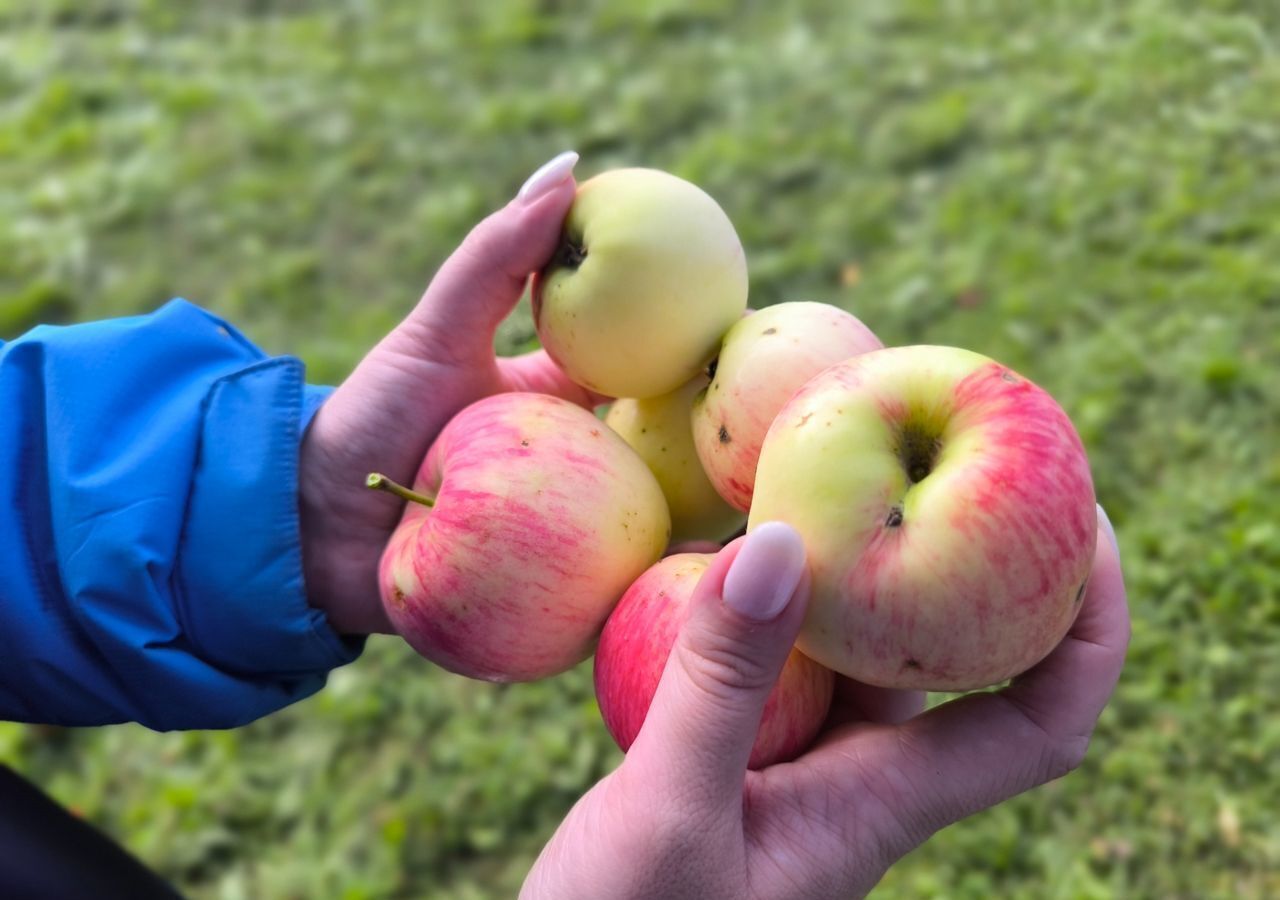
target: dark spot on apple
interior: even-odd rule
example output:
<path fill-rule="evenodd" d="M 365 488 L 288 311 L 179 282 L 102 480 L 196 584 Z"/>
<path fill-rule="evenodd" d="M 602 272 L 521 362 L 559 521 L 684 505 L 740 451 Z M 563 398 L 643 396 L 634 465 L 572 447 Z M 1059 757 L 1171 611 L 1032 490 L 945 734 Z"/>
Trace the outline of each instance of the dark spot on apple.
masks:
<path fill-rule="evenodd" d="M 521 446 L 523 447 L 527 447 L 531 444 L 530 443 L 528 439 L 522 439 L 521 442 Z"/>
<path fill-rule="evenodd" d="M 1015 383 L 1018 381 L 1017 377 L 1013 375 L 1009 370 L 1005 370 L 1001 377 L 1003 381 L 1011 383 Z"/>
<path fill-rule="evenodd" d="M 731 442 L 731 438 L 726 427 L 722 424 L 719 429 L 718 436 L 719 442 L 722 444 L 726 444 Z"/>
<path fill-rule="evenodd" d="M 890 510 L 885 522 L 886 527 L 896 528 L 902 525 L 903 521 L 903 512 L 902 508 L 898 506 L 894 506 Z"/>
<path fill-rule="evenodd" d="M 777 327 L 769 327 L 763 331 L 763 334 L 768 335 L 777 334 Z"/>
<path fill-rule="evenodd" d="M 909 658 L 904 661 L 903 666 L 904 669 L 919 670 L 922 668 L 921 664 L 915 658 Z"/>
<path fill-rule="evenodd" d="M 806 413 L 799 422 L 796 427 L 798 428 L 804 426 L 812 418 L 813 414 L 811 413 Z"/>
<path fill-rule="evenodd" d="M 666 593 L 665 590 L 660 590 L 658 594 L 659 597 L 666 597 Z"/>
<path fill-rule="evenodd" d="M 590 433 L 593 437 L 599 437 L 601 432 L 597 429 L 592 429 Z"/>
<path fill-rule="evenodd" d="M 709 362 L 706 368 L 706 375 L 710 380 L 714 380 L 718 366 L 718 355 Z"/>
<path fill-rule="evenodd" d="M 1074 602 L 1075 604 L 1079 604 L 1082 600 L 1084 594 L 1088 583 L 1088 577 L 1081 584 L 1075 595 Z"/>
<path fill-rule="evenodd" d="M 397 585 L 393 586 L 392 597 L 394 605 L 402 609 L 406 604 L 406 596 L 403 590 Z"/>

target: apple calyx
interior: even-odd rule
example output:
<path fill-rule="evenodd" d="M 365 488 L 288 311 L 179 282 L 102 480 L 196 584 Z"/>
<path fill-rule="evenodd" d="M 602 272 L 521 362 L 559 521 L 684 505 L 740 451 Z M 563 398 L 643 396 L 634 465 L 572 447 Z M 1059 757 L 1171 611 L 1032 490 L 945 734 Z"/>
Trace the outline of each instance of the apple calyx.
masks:
<path fill-rule="evenodd" d="M 567 268 L 575 270 L 579 268 L 588 255 L 585 246 L 574 242 L 566 237 L 559 250 L 558 261 Z"/>
<path fill-rule="evenodd" d="M 384 475 L 375 472 L 368 475 L 365 484 L 370 489 L 383 491 L 394 495 L 406 501 L 418 503 L 429 508 L 434 506 L 434 499 L 405 487 Z"/>
<path fill-rule="evenodd" d="M 907 424 L 902 430 L 898 447 L 898 455 L 910 485 L 919 484 L 932 472 L 937 462 L 942 447 L 940 438 L 921 422 Z"/>

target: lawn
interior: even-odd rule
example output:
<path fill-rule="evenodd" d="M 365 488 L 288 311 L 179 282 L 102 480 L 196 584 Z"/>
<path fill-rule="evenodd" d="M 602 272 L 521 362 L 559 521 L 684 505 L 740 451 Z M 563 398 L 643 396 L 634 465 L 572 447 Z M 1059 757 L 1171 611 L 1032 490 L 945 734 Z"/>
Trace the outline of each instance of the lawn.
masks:
<path fill-rule="evenodd" d="M 565 147 L 582 152 L 581 175 L 628 163 L 662 167 L 699 183 L 723 203 L 748 249 L 753 305 L 812 298 L 853 310 L 889 343 L 959 344 L 1006 361 L 1050 390 L 1074 418 L 1090 453 L 1099 497 L 1120 531 L 1135 630 L 1126 675 L 1079 772 L 944 831 L 890 872 L 876 895 L 888 898 L 1258 898 L 1280 896 L 1280 84 L 1280 6 L 1267 0 L 806 3 L 571 3 L 506 0 L 473 4 L 239 0 L 187 5 L 144 0 L 0 0 L 0 339 L 34 325 L 146 311 L 179 294 L 228 317 L 268 350 L 302 357 L 313 381 L 335 383 L 414 302 L 430 274 L 478 218 L 507 200 L 535 166 Z M 619 760 L 594 707 L 588 665 L 542 684 L 496 687 L 443 674 L 391 639 L 377 639 L 318 696 L 236 732 L 152 733 L 134 725 L 78 731 L 0 724 L 0 755 L 198 898 L 511 897 L 538 848 L 576 797 Z M 502 328 L 501 351 L 533 345 L 525 308 Z"/>

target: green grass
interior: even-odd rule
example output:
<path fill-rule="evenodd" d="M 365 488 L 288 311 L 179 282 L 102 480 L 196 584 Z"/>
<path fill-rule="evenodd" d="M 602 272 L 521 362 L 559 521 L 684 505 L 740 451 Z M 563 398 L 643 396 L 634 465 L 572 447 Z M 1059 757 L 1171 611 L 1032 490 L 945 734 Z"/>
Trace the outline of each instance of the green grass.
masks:
<path fill-rule="evenodd" d="M 273 2 L 165 3 L 0 0 L 0 336 L 12 337 L 37 321 L 72 321 L 151 309 L 179 294 L 231 318 L 267 349 L 303 356 L 314 380 L 335 382 L 414 302 L 431 271 L 484 212 L 506 201 L 530 170 L 564 147 L 583 152 L 582 174 L 628 163 L 664 167 L 704 185 L 730 212 L 749 252 L 754 304 L 817 298 L 854 310 L 889 343 L 955 343 L 1001 358 L 1048 388 L 1072 414 L 1091 453 L 1099 496 L 1120 530 L 1136 628 L 1128 668 L 1080 772 L 945 831 L 889 873 L 881 897 L 1036 898 L 1268 897 L 1280 895 L 1280 180 L 1280 7 L 1268 0 L 811 3 L 802 15 L 783 4 L 494 2 L 450 5 Z M 0 754 L 198 897 L 510 897 L 534 854 L 574 798 L 619 760 L 594 711 L 588 666 L 542 684 L 499 688 L 445 676 L 387 638 L 333 678 L 324 694 L 235 733 L 154 734 L 132 726 L 69 732 L 0 724 Z M 504 351 L 530 344 L 528 314 L 517 314 L 499 336 Z"/>

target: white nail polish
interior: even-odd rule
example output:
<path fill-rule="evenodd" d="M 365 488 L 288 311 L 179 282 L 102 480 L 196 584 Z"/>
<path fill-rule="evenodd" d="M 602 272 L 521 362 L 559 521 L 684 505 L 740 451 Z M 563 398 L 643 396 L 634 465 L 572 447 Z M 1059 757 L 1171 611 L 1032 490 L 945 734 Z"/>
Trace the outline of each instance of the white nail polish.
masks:
<path fill-rule="evenodd" d="M 536 170 L 526 181 L 518 193 L 517 199 L 526 204 L 532 203 L 553 187 L 566 179 L 571 173 L 579 158 L 579 154 L 574 151 L 567 151 L 558 155 Z"/>
<path fill-rule="evenodd" d="M 1117 536 L 1109 517 L 1101 505 L 1097 503 L 1097 516 L 1099 524 L 1109 539 L 1118 557 L 1120 552 Z"/>

